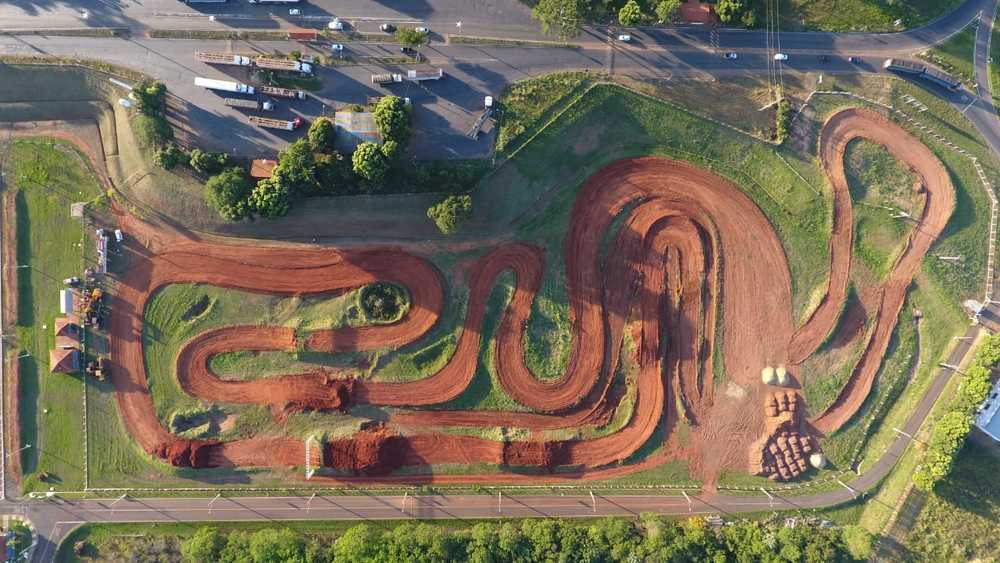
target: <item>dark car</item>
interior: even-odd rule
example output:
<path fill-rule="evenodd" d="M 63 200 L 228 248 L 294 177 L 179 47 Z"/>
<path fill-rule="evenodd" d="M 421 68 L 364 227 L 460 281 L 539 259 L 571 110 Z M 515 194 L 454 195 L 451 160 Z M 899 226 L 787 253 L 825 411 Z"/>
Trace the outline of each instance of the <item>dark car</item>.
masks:
<path fill-rule="evenodd" d="M 402 46 L 404 47 L 400 47 L 400 52 L 405 55 L 412 56 L 416 55 L 418 52 L 414 49 L 410 47 Z"/>
<path fill-rule="evenodd" d="M 860 59 L 856 57 L 852 56 L 848 57 L 848 59 L 850 63 L 856 64 L 860 62 Z"/>
<path fill-rule="evenodd" d="M 830 59 L 828 55 L 823 55 L 821 56 L 820 57 L 820 61 L 823 63 L 828 63 Z"/>
<path fill-rule="evenodd" d="M 396 27 L 392 24 L 386 23 L 380 26 L 381 31 L 388 33 L 392 33 L 396 31 Z"/>

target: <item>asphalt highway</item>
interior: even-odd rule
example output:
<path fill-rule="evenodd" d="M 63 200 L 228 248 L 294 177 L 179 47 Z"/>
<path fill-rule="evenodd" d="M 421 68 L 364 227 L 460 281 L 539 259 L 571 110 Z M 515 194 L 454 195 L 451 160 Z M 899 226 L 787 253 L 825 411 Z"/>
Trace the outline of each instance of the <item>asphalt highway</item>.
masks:
<path fill-rule="evenodd" d="M 356 496 L 292 497 L 180 498 L 101 500 L 0 501 L 0 511 L 27 515 L 41 534 L 33 561 L 51 561 L 59 539 L 82 522 L 347 519 L 456 518 L 628 515 L 647 511 L 672 514 L 760 512 L 765 510 L 832 506 L 872 490 L 893 467 L 951 376 L 951 370 L 943 367 L 895 440 L 878 460 L 864 461 L 860 476 L 847 486 L 830 491 L 792 496 L 731 496 L 688 491 L 690 503 L 683 496 L 500 496 L 483 495 L 385 496 L 360 493 Z M 706 28 L 638 29 L 630 46 L 608 40 L 610 30 L 590 27 L 579 40 L 582 49 L 461 46 L 435 41 L 423 50 L 433 65 L 444 68 L 449 77 L 437 83 L 394 85 L 391 92 L 411 97 L 415 105 L 415 147 L 427 147 L 425 156 L 480 156 L 489 153 L 492 140 L 488 135 L 475 142 L 463 135 L 481 108 L 482 96 L 497 93 L 511 81 L 559 69 L 586 68 L 645 78 L 758 75 L 767 69 L 764 35 L 759 32 L 721 30 L 718 51 L 712 50 Z M 142 3 L 87 0 L 57 4 L 17 0 L 0 6 L 0 20 L 6 28 L 21 28 L 123 25 L 135 30 L 175 27 L 184 21 L 191 28 L 233 25 L 226 20 L 210 22 L 205 14 L 239 10 L 254 17 L 237 20 L 257 29 L 263 21 L 276 28 L 321 22 L 333 14 L 352 19 L 359 29 L 375 29 L 380 21 L 429 23 L 436 32 L 463 20 L 462 32 L 507 37 L 536 37 L 535 24 L 518 0 L 458 0 L 384 1 L 312 0 L 301 22 L 278 16 L 281 7 L 250 6 L 235 2 L 198 9 L 170 0 L 149 0 Z M 166 81 L 169 89 L 191 113 L 205 141 L 225 135 L 225 145 L 205 143 L 246 156 L 277 151 L 289 139 L 249 126 L 242 115 L 222 105 L 218 95 L 193 86 L 193 76 L 241 78 L 240 70 L 212 67 L 194 61 L 194 50 L 290 50 L 303 44 L 289 43 L 147 39 L 139 33 L 128 39 L 39 36 L 0 36 L 0 53 L 68 55 L 102 59 L 141 69 Z M 910 55 L 943 40 L 983 14 L 976 43 L 976 91 L 943 96 L 960 109 L 999 155 L 1000 132 L 988 85 L 988 40 L 998 0 L 968 0 L 956 11 L 920 29 L 894 34 L 781 33 L 781 50 L 790 56 L 785 67 L 794 72 L 879 72 L 883 58 Z M 332 106 L 355 103 L 385 90 L 369 85 L 369 74 L 388 67 L 367 63 L 321 69 L 325 86 L 306 101 L 281 105 L 277 115 L 315 117 Z M 350 43 L 351 55 L 364 61 L 393 52 L 394 46 Z M 957 366 L 968 351 L 970 340 L 963 340 L 947 362 Z M 726 51 L 738 51 L 740 58 L 731 62 L 720 55 Z M 847 63 L 847 56 L 859 57 L 862 64 Z M 80 19 L 80 9 L 88 10 L 87 20 Z"/>

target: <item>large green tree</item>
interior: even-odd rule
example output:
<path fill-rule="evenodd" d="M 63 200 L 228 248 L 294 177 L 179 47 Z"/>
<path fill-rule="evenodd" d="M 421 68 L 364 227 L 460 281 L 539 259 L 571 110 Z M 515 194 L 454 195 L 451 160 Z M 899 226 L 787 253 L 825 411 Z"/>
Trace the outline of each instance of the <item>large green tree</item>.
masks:
<path fill-rule="evenodd" d="M 210 177 L 205 185 L 205 198 L 208 204 L 212 207 L 224 218 L 228 220 L 237 220 L 249 216 L 252 212 L 248 199 L 251 193 L 252 186 L 244 170 L 239 167 L 231 167 L 214 176 Z"/>
<path fill-rule="evenodd" d="M 409 130 L 410 110 L 402 98 L 395 96 L 387 96 L 380 99 L 373 110 L 373 117 L 383 141 L 394 141 L 403 146 L 407 143 L 409 136 Z"/>
<path fill-rule="evenodd" d="M 336 128 L 330 120 L 325 118 L 317 118 L 311 125 L 308 131 L 307 137 L 312 150 L 319 153 L 331 153 L 334 149 L 336 134 Z"/>
<path fill-rule="evenodd" d="M 746 10 L 746 6 L 744 0 L 719 0 L 715 7 L 716 13 L 721 21 L 725 23 L 729 23 L 740 20 Z"/>
<path fill-rule="evenodd" d="M 642 16 L 642 11 L 640 6 L 636 0 L 629 0 L 619 11 L 618 15 L 619 23 L 623 26 L 630 27 L 638 24 Z"/>
<path fill-rule="evenodd" d="M 215 527 L 200 527 L 191 537 L 182 543 L 181 548 L 181 552 L 184 563 L 204 563 L 218 560 L 221 552 L 226 543 L 225 539 Z"/>
<path fill-rule="evenodd" d="M 655 12 L 658 18 L 661 23 L 666 23 L 672 20 L 679 12 L 681 5 L 681 0 L 661 0 L 656 5 Z"/>
<path fill-rule="evenodd" d="M 369 182 L 376 184 L 382 181 L 388 169 L 388 161 L 378 144 L 371 142 L 365 142 L 358 145 L 352 156 L 353 171 L 360 177 Z"/>
<path fill-rule="evenodd" d="M 408 27 L 399 27 L 395 33 L 395 38 L 401 45 L 414 48 L 427 43 L 428 41 L 428 33 L 418 31 L 414 28 Z"/>
<path fill-rule="evenodd" d="M 298 197 L 312 194 L 317 192 L 319 188 L 316 178 L 316 162 L 312 147 L 307 139 L 300 138 L 279 153 L 278 163 L 272 174 L 272 179 L 284 186 L 292 196 Z"/>
<path fill-rule="evenodd" d="M 274 176 L 260 180 L 254 188 L 250 196 L 250 205 L 253 210 L 262 217 L 271 219 L 286 215 L 291 207 L 292 195 L 287 186 L 279 182 Z"/>
<path fill-rule="evenodd" d="M 532 17 L 540 22 L 543 33 L 553 33 L 564 39 L 578 35 L 582 26 L 585 13 L 585 6 L 583 0 L 539 0 L 532 10 Z"/>

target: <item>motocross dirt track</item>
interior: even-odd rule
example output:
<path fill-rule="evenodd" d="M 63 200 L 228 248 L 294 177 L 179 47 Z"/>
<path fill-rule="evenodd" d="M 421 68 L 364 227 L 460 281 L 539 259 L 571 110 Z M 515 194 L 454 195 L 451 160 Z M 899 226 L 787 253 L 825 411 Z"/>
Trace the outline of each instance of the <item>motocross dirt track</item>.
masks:
<path fill-rule="evenodd" d="M 125 426 L 146 451 L 181 466 L 302 466 L 305 444 L 294 438 L 252 438 L 227 442 L 182 440 L 171 434 L 157 420 L 146 378 L 141 335 L 145 304 L 163 286 L 183 282 L 289 295 L 336 293 L 380 280 L 408 287 L 411 311 L 398 324 L 315 331 L 303 339 L 286 327 L 224 327 L 203 333 L 186 342 L 177 358 L 177 381 L 186 392 L 205 400 L 267 404 L 279 420 L 284 414 L 308 409 L 348 409 L 354 404 L 427 408 L 457 398 L 470 384 L 483 343 L 481 333 L 487 301 L 498 276 L 507 270 L 515 274 L 516 286 L 494 338 L 497 376 L 505 392 L 535 413 L 396 409 L 386 426 L 366 428 L 350 439 L 330 441 L 324 449 L 324 465 L 338 471 L 323 478 L 342 482 L 519 482 L 601 478 L 635 471 L 663 461 L 662 451 L 637 463 L 614 465 L 629 458 L 661 428 L 668 437 L 676 416 L 673 393 L 694 423 L 690 451 L 671 454 L 689 458 L 696 473 L 711 479 L 722 467 L 743 467 L 747 446 L 763 432 L 761 368 L 808 357 L 834 326 L 850 261 L 850 226 L 845 247 L 833 253 L 829 295 L 802 329 L 795 331 L 791 316 L 790 272 L 778 236 L 758 207 L 736 185 L 684 162 L 652 157 L 621 160 L 595 172 L 578 192 L 564 248 L 573 342 L 565 373 L 554 381 L 539 381 L 524 364 L 523 335 L 546 261 L 540 248 L 507 243 L 480 257 L 469 275 L 469 301 L 457 347 L 444 369 L 412 383 L 337 380 L 322 372 L 225 382 L 210 371 L 208 361 L 215 354 L 237 350 L 294 350 L 333 352 L 396 348 L 418 340 L 437 323 L 446 294 L 442 275 L 424 259 L 390 246 L 347 251 L 320 247 L 234 246 L 185 236 L 123 215 L 124 227 L 142 244 L 116 291 L 110 323 L 113 381 Z M 858 366 L 835 404 L 815 421 L 822 432 L 838 429 L 858 409 L 869 391 L 895 324 L 905 291 L 926 250 L 948 220 L 954 197 L 947 175 L 929 150 L 900 128 L 875 113 L 847 109 L 833 117 L 823 130 L 822 159 L 837 192 L 848 193 L 843 179 L 843 149 L 859 135 L 885 145 L 919 172 L 931 197 L 906 250 L 889 275 L 875 329 Z M 623 333 L 631 320 L 637 338 L 637 369 L 633 414 L 616 432 L 591 440 L 499 442 L 420 429 L 448 425 L 523 427 L 531 430 L 605 424 L 615 406 L 608 400 L 610 381 L 621 359 Z M 570 471 L 548 474 L 388 476 L 397 466 L 460 463 L 530 466 L 544 472 L 566 465 Z M 743 389 L 742 394 L 714 394 L 712 353 L 718 314 L 721 318 L 727 385 Z M 616 215 L 629 213 L 602 263 L 599 248 Z M 834 213 L 850 212 L 850 198 L 836 197 Z M 843 228 L 831 238 L 831 246 L 845 245 Z M 397 425 L 408 428 L 405 437 L 392 430 Z"/>

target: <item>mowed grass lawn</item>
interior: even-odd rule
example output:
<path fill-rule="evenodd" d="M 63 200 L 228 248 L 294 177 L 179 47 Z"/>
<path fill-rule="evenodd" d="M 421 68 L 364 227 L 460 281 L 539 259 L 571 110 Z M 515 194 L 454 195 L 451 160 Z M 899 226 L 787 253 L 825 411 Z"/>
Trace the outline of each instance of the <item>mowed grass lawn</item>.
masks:
<path fill-rule="evenodd" d="M 48 352 L 54 345 L 53 320 L 59 313 L 59 291 L 63 286 L 61 279 L 82 274 L 91 242 L 79 220 L 70 218 L 70 203 L 94 200 L 101 195 L 99 183 L 74 150 L 67 145 L 51 141 L 19 141 L 11 143 L 8 164 L 13 171 L 13 184 L 16 188 L 16 215 L 18 304 L 17 335 L 20 352 L 19 367 L 21 391 L 19 399 L 22 446 L 30 446 L 21 453 L 25 491 L 49 486 L 38 481 L 37 477 L 42 471 L 52 476 L 54 485 L 61 489 L 81 489 L 84 484 L 83 380 L 81 375 L 50 374 Z"/>
<path fill-rule="evenodd" d="M 897 31 L 922 25 L 953 10 L 961 4 L 963 0 L 782 0 L 781 5 L 783 27 L 830 31 Z M 901 26 L 895 26 L 894 21 L 902 19 Z"/>

